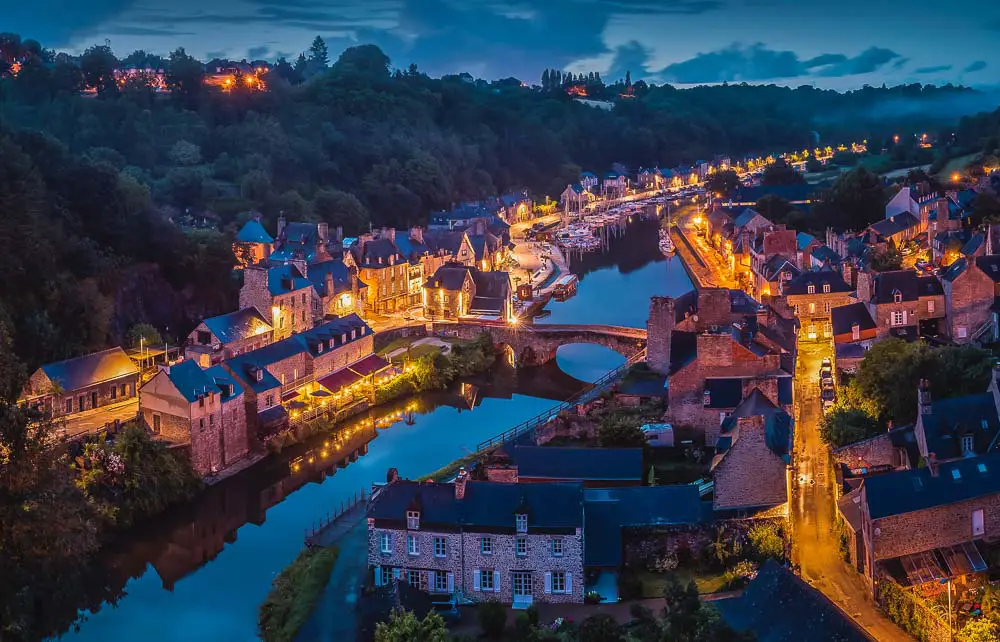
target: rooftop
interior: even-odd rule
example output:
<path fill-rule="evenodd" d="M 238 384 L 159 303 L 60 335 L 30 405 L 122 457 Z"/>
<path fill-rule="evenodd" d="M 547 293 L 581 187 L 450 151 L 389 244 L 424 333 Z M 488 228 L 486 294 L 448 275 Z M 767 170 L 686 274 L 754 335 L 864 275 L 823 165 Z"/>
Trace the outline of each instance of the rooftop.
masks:
<path fill-rule="evenodd" d="M 202 322 L 216 338 L 223 343 L 230 343 L 238 340 L 265 333 L 272 330 L 272 326 L 264 318 L 255 307 L 249 307 L 238 311 L 206 319 Z"/>
<path fill-rule="evenodd" d="M 57 384 L 63 392 L 75 391 L 102 382 L 139 374 L 139 369 L 135 364 L 119 346 L 109 349 L 70 359 L 44 365 L 40 368 L 53 384 Z"/>
<path fill-rule="evenodd" d="M 871 315 L 866 305 L 862 302 L 858 302 L 842 306 L 832 308 L 831 315 L 833 334 L 838 335 L 852 333 L 854 325 L 857 325 L 862 332 L 867 330 L 876 329 L 876 324 Z"/>
<path fill-rule="evenodd" d="M 643 454 L 642 448 L 579 448 L 536 446 L 515 446 L 503 447 L 496 455 L 501 458 L 505 457 L 518 467 L 518 477 L 539 478 L 578 481 L 589 480 L 612 481 L 631 481 L 644 479 Z"/>
<path fill-rule="evenodd" d="M 803 272 L 783 285 L 783 292 L 787 295 L 802 295 L 809 294 L 809 285 L 814 288 L 814 294 L 821 294 L 826 293 L 828 288 L 830 293 L 845 293 L 853 291 L 851 286 L 846 283 L 839 272 L 829 269 L 823 269 Z"/>

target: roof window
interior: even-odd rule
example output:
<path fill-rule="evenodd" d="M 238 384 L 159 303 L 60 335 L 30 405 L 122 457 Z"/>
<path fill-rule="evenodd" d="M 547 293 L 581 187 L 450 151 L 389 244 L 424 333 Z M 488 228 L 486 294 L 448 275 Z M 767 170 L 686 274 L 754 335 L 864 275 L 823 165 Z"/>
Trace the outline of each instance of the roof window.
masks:
<path fill-rule="evenodd" d="M 987 467 L 985 463 L 978 463 L 977 466 L 978 472 L 982 473 L 986 473 L 987 471 Z"/>
<path fill-rule="evenodd" d="M 956 467 L 951 470 L 951 474 L 953 479 L 955 480 L 959 480 L 961 479 L 961 475 L 960 470 Z"/>

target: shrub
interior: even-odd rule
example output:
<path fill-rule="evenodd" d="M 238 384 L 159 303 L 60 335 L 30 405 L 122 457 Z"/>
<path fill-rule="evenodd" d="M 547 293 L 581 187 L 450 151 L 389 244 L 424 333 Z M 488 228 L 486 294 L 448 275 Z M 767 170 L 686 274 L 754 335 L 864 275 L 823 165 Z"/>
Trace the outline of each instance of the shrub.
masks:
<path fill-rule="evenodd" d="M 310 548 L 302 551 L 298 557 L 273 580 L 271 591 L 259 609 L 258 631 L 264 642 L 289 642 L 294 639 L 298 631 L 306 621 L 328 580 L 336 561 L 338 553 L 336 548 Z"/>
<path fill-rule="evenodd" d="M 581 623 L 579 633 L 579 642 L 616 642 L 623 639 L 622 628 L 611 615 L 601 613 L 587 618 Z"/>
<path fill-rule="evenodd" d="M 785 544 L 779 525 L 774 522 L 759 522 L 752 526 L 748 532 L 747 536 L 755 558 L 762 562 L 768 559 L 783 561 L 785 557 Z"/>
<path fill-rule="evenodd" d="M 538 606 L 532 603 L 525 612 L 529 623 L 533 626 L 539 626 L 539 619 L 540 619 Z"/>
<path fill-rule="evenodd" d="M 626 600 L 636 599 L 642 597 L 642 583 L 640 579 L 633 574 L 626 572 L 621 575 L 619 581 L 619 592 L 621 599 Z"/>
<path fill-rule="evenodd" d="M 757 571 L 757 566 L 753 563 L 747 560 L 741 560 L 724 573 L 724 579 L 723 590 L 733 590 L 745 586 L 747 582 L 755 576 Z"/>
<path fill-rule="evenodd" d="M 501 636 L 505 630 L 507 619 L 507 608 L 502 604 L 495 601 L 488 601 L 479 605 L 477 615 L 480 626 L 484 634 L 488 637 L 493 638 L 497 638 Z"/>

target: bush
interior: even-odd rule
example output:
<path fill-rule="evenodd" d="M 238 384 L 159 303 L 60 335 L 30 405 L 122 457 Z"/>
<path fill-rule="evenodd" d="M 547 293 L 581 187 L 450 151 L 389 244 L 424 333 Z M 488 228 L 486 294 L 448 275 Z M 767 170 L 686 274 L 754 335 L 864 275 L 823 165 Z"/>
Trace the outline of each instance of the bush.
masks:
<path fill-rule="evenodd" d="M 538 606 L 532 603 L 525 612 L 529 623 L 532 626 L 538 626 L 540 618 Z"/>
<path fill-rule="evenodd" d="M 579 642 L 616 642 L 623 639 L 623 635 L 622 628 L 611 615 L 601 613 L 587 618 L 581 623 L 579 633 Z"/>
<path fill-rule="evenodd" d="M 638 599 L 642 597 L 642 581 L 632 573 L 626 572 L 621 575 L 619 581 L 619 591 L 620 597 L 624 600 Z"/>
<path fill-rule="evenodd" d="M 754 563 L 747 560 L 741 560 L 732 568 L 727 570 L 724 574 L 724 579 L 723 590 L 733 590 L 744 587 L 748 581 L 754 577 L 757 571 L 757 567 Z"/>
<path fill-rule="evenodd" d="M 507 608 L 501 603 L 494 601 L 488 601 L 479 605 L 477 612 L 478 621 L 483 632 L 487 637 L 494 638 L 501 637 L 506 627 L 507 617 Z"/>
<path fill-rule="evenodd" d="M 337 559 L 338 551 L 334 548 L 310 548 L 302 551 L 298 557 L 273 580 L 271 591 L 259 609 L 258 631 L 264 642 L 291 642 L 307 619 L 327 582 Z"/>
<path fill-rule="evenodd" d="M 748 532 L 748 540 L 753 552 L 753 557 L 761 562 L 770 559 L 781 561 L 785 560 L 785 544 L 780 527 L 777 523 L 769 521 L 755 523 Z"/>

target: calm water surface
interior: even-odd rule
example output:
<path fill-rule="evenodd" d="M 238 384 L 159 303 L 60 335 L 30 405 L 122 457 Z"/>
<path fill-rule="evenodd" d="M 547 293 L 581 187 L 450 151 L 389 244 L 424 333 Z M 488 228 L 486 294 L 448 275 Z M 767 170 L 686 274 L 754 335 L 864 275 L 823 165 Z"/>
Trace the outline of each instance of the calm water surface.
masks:
<path fill-rule="evenodd" d="M 624 357 L 599 346 L 571 345 L 560 347 L 555 365 L 516 372 L 505 364 L 446 393 L 405 401 L 384 410 L 387 417 L 376 426 L 367 418 L 341 429 L 338 437 L 321 437 L 270 458 L 208 490 L 194 502 L 149 523 L 107 548 L 106 581 L 110 593 L 125 591 L 114 606 L 106 605 L 63 638 L 83 641 L 134 640 L 144 642 L 240 642 L 256 640 L 257 607 L 267 595 L 272 578 L 301 551 L 304 531 L 319 517 L 359 490 L 384 479 L 388 468 L 396 466 L 403 477 L 417 477 L 441 467 L 475 449 L 480 442 L 551 407 L 621 363 Z M 691 287 L 679 259 L 665 260 L 657 249 L 657 220 L 635 220 L 623 230 L 609 233 L 605 251 L 571 258 L 571 270 L 581 278 L 576 297 L 550 305 L 551 315 L 541 322 L 609 324 L 644 327 L 651 295 L 680 295 Z"/>

